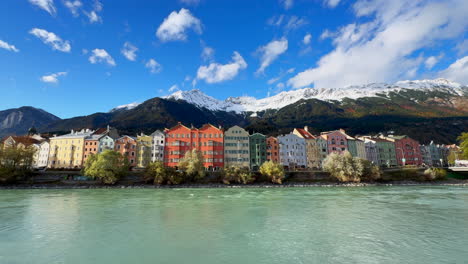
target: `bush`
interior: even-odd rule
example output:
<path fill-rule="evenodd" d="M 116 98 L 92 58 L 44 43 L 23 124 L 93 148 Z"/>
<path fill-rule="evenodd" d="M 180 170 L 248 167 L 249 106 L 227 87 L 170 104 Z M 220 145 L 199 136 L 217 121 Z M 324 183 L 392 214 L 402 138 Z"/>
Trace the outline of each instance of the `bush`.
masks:
<path fill-rule="evenodd" d="M 324 161 L 323 169 L 327 172 L 334 178 L 341 182 L 351 182 L 370 181 L 380 179 L 381 175 L 380 168 L 374 165 L 369 161 L 358 157 L 354 157 L 347 151 L 341 154 L 337 153 L 333 153 L 329 155 Z"/>
<path fill-rule="evenodd" d="M 30 147 L 24 148 L 20 148 L 14 147 L 0 148 L 0 183 L 6 183 L 13 182 L 17 180 L 25 177 L 29 175 L 32 171 L 33 157 L 35 153 L 36 149 Z"/>
<path fill-rule="evenodd" d="M 261 175 L 265 176 L 273 183 L 282 184 L 282 182 L 285 177 L 284 169 L 282 165 L 277 163 L 275 163 L 272 161 L 267 161 L 261 165 L 259 171 Z"/>
<path fill-rule="evenodd" d="M 244 168 L 233 166 L 224 169 L 222 176 L 222 182 L 225 184 L 237 183 L 244 184 L 250 183 L 254 181 L 253 175 L 252 174 L 249 169 L 250 168 Z"/>
<path fill-rule="evenodd" d="M 201 152 L 195 149 L 192 150 L 187 152 L 186 151 L 184 158 L 180 161 L 178 165 L 180 170 L 182 170 L 186 175 L 188 177 L 192 179 L 192 181 L 202 180 L 205 176 L 205 169 L 203 163 L 203 156 Z"/>
<path fill-rule="evenodd" d="M 100 180 L 105 184 L 114 184 L 123 176 L 128 172 L 129 168 L 129 163 L 127 158 L 123 156 L 118 152 L 110 150 L 105 150 L 104 152 L 89 156 L 85 163 L 83 171 L 84 175 L 90 177 L 94 179 L 96 178 Z"/>
<path fill-rule="evenodd" d="M 424 173 L 425 179 L 429 181 L 436 180 L 442 180 L 446 178 L 447 174 L 446 170 L 445 170 L 441 168 L 429 168 L 424 171 Z"/>
<path fill-rule="evenodd" d="M 167 184 L 173 185 L 175 184 L 179 184 L 184 180 L 183 174 L 177 171 L 171 167 L 165 167 L 162 161 L 156 161 L 158 162 L 153 162 L 149 164 L 146 170 L 145 179 L 147 182 L 152 180 L 155 185 Z"/>

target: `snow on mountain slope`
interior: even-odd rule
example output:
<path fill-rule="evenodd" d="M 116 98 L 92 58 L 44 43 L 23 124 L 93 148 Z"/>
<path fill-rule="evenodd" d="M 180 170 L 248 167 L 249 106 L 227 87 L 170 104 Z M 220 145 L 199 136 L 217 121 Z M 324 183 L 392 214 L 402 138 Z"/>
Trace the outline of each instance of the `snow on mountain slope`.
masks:
<path fill-rule="evenodd" d="M 134 102 L 132 103 L 118 106 L 110 110 L 110 112 L 113 112 L 123 110 L 130 110 L 140 105 L 141 103 Z"/>
<path fill-rule="evenodd" d="M 410 90 L 431 91 L 442 91 L 455 96 L 461 96 L 467 93 L 468 87 L 443 79 L 436 79 L 434 80 L 400 81 L 393 84 L 377 83 L 362 85 L 355 85 L 342 88 L 307 88 L 282 92 L 273 96 L 261 99 L 246 96 L 238 97 L 230 97 L 223 101 L 214 98 L 205 94 L 199 90 L 183 91 L 178 91 L 164 98 L 169 99 L 184 100 L 199 107 L 204 107 L 213 111 L 233 111 L 238 113 L 245 112 L 254 112 L 263 111 L 269 109 L 279 109 L 303 99 L 316 99 L 328 101 L 333 100 L 341 101 L 345 98 L 355 99 L 365 97 L 374 97 L 387 94 L 390 92 L 397 92 L 406 89 Z"/>

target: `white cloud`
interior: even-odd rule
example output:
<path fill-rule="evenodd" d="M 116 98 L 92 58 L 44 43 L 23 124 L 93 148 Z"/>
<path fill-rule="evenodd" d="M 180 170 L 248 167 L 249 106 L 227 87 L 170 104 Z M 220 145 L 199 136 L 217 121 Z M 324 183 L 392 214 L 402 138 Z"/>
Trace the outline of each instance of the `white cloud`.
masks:
<path fill-rule="evenodd" d="M 279 0 L 280 4 L 284 7 L 284 9 L 288 10 L 288 9 L 292 8 L 292 7 L 294 3 L 294 1 L 292 0 Z"/>
<path fill-rule="evenodd" d="M 340 0 L 324 0 L 324 3 L 330 8 L 335 8 L 340 2 Z"/>
<path fill-rule="evenodd" d="M 462 54 L 468 53 L 468 39 L 467 39 L 462 42 L 457 44 L 456 46 L 456 50 L 457 50 L 459 55 L 464 55 Z"/>
<path fill-rule="evenodd" d="M 58 77 L 62 76 L 66 76 L 67 74 L 67 72 L 57 72 L 59 73 L 55 73 L 48 75 L 43 76 L 39 79 L 43 82 L 48 83 L 57 83 L 59 82 Z"/>
<path fill-rule="evenodd" d="M 102 17 L 99 16 L 99 12 L 101 12 L 103 8 L 103 4 L 98 0 L 95 0 L 94 2 L 93 9 L 89 12 L 84 12 L 84 13 L 88 18 L 90 23 L 101 23 L 102 21 Z"/>
<path fill-rule="evenodd" d="M 206 46 L 205 46 L 202 51 L 202 52 L 201 56 L 203 60 L 208 61 L 212 60 L 214 59 L 214 55 L 215 51 L 213 48 Z"/>
<path fill-rule="evenodd" d="M 43 43 L 48 45 L 52 47 L 52 49 L 64 52 L 70 52 L 71 50 L 71 46 L 69 42 L 70 41 L 65 41 L 63 40 L 58 36 L 52 32 L 49 32 L 43 29 L 34 28 L 28 32 L 40 39 Z"/>
<path fill-rule="evenodd" d="M 309 45 L 311 42 L 311 37 L 312 37 L 310 33 L 309 33 L 305 35 L 303 39 L 303 44 L 305 45 Z"/>
<path fill-rule="evenodd" d="M 168 90 L 168 92 L 174 92 L 180 90 L 177 84 L 175 84 L 171 86 Z"/>
<path fill-rule="evenodd" d="M 284 25 L 284 29 L 287 31 L 289 31 L 297 29 L 301 27 L 302 26 L 306 25 L 308 23 L 306 19 L 304 18 L 300 18 L 296 16 L 291 16 L 287 23 Z"/>
<path fill-rule="evenodd" d="M 274 40 L 268 43 L 267 45 L 259 47 L 257 51 L 261 54 L 261 65 L 259 69 L 258 68 L 257 73 L 263 73 L 266 68 L 283 53 L 288 49 L 288 41 L 287 39 L 283 37 L 282 39 L 278 40 Z"/>
<path fill-rule="evenodd" d="M 408 72 L 415 67 L 414 53 L 438 40 L 454 38 L 460 35 L 468 26 L 466 15 L 468 11 L 468 2 L 463 0 L 449 0 L 444 2 L 425 0 L 418 1 L 404 0 L 385 1 L 381 0 L 360 0 L 354 6 L 355 16 L 372 16 L 371 20 L 363 24 L 350 24 L 341 28 L 333 40 L 335 49 L 321 58 L 316 66 L 299 73 L 288 81 L 288 84 L 295 88 L 305 87 L 312 84 L 316 87 L 341 87 L 349 85 L 373 82 L 394 81 Z"/>
<path fill-rule="evenodd" d="M 461 83 L 465 85 L 468 85 L 468 56 L 459 59 L 453 63 L 446 69 L 442 71 L 438 74 L 442 77 L 450 80 L 453 81 Z"/>
<path fill-rule="evenodd" d="M 0 40 L 0 48 L 6 49 L 6 50 L 15 52 L 19 52 L 19 48 L 18 50 L 15 46 L 8 43 L 4 41 Z"/>
<path fill-rule="evenodd" d="M 327 29 L 325 29 L 320 36 L 320 40 L 323 40 L 329 38 L 335 37 L 335 33 L 334 33 Z"/>
<path fill-rule="evenodd" d="M 157 30 L 156 35 L 160 40 L 164 42 L 171 41 L 179 41 L 187 39 L 187 30 L 192 29 L 197 33 L 200 34 L 202 33 L 202 28 L 200 20 L 192 15 L 188 9 L 182 8 L 179 12 L 175 11 L 171 12 L 169 16 L 166 18 L 164 20 Z"/>
<path fill-rule="evenodd" d="M 65 6 L 69 9 L 73 16 L 75 16 L 75 17 L 79 15 L 79 10 L 82 6 L 83 5 L 81 1 L 77 0 L 67 0 L 63 2 Z"/>
<path fill-rule="evenodd" d="M 106 63 L 111 66 L 115 66 L 116 64 L 114 60 L 109 54 L 106 50 L 102 49 L 95 49 L 91 51 L 91 55 L 92 54 L 89 58 L 89 60 L 92 64 L 101 63 Z"/>
<path fill-rule="evenodd" d="M 267 24 L 271 26 L 278 26 L 282 25 L 283 21 L 285 17 L 284 15 L 279 15 L 281 16 L 274 16 L 270 18 L 267 20 Z"/>
<path fill-rule="evenodd" d="M 219 83 L 224 81 L 231 80 L 239 73 L 239 71 L 246 68 L 247 64 L 243 58 L 236 50 L 233 54 L 231 63 L 226 64 L 212 63 L 207 66 L 200 66 L 197 72 L 197 79 L 204 80 L 208 83 Z M 194 84 L 196 83 L 195 78 L 193 83 Z"/>
<path fill-rule="evenodd" d="M 151 73 L 155 74 L 160 72 L 162 70 L 162 66 L 155 60 L 151 58 L 145 65 L 145 67 L 149 69 Z"/>
<path fill-rule="evenodd" d="M 291 68 L 286 71 L 281 71 L 279 75 L 273 78 L 269 79 L 267 83 L 270 85 L 275 83 L 284 77 L 289 74 L 294 73 L 295 69 L 296 68 Z"/>
<path fill-rule="evenodd" d="M 46 11 L 50 14 L 53 15 L 56 13 L 56 9 L 53 0 L 29 0 L 30 3 L 37 6 L 42 9 Z"/>
<path fill-rule="evenodd" d="M 432 69 L 435 65 L 436 64 L 437 64 L 440 58 L 440 55 L 439 57 L 433 56 L 428 57 L 425 61 L 425 65 L 427 69 Z"/>
<path fill-rule="evenodd" d="M 128 60 L 133 61 L 135 61 L 137 56 L 136 53 L 138 50 L 138 48 L 129 42 L 125 42 L 123 48 L 122 47 L 121 52 Z"/>

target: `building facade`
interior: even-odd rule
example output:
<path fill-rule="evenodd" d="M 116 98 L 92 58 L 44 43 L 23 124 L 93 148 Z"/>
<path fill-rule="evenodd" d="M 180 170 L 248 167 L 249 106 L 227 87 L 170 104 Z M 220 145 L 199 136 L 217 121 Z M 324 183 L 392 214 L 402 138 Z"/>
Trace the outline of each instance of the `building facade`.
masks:
<path fill-rule="evenodd" d="M 152 162 L 160 161 L 164 161 L 164 156 L 165 138 L 165 133 L 159 130 L 157 130 L 151 134 L 152 140 L 151 159 Z"/>
<path fill-rule="evenodd" d="M 92 135 L 93 131 L 88 129 L 84 129 L 80 131 L 71 131 L 71 133 L 64 135 L 50 138 L 50 146 L 49 163 L 48 167 L 53 168 L 80 168 L 83 164 L 85 141 L 86 138 Z"/>
<path fill-rule="evenodd" d="M 278 139 L 275 137 L 269 137 L 266 139 L 267 147 L 267 161 L 271 161 L 275 163 L 279 163 L 279 146 Z"/>
<path fill-rule="evenodd" d="M 266 136 L 262 134 L 258 133 L 255 133 L 249 136 L 250 156 L 250 168 L 253 170 L 258 170 L 262 164 L 266 161 L 266 154 L 267 150 L 266 141 Z"/>
<path fill-rule="evenodd" d="M 390 135 L 386 137 L 382 136 L 380 137 L 394 143 L 395 150 L 397 162 L 397 164 L 401 166 L 410 165 L 419 166 L 423 164 L 422 156 L 420 150 L 420 146 L 419 142 L 404 135 L 400 136 Z"/>
<path fill-rule="evenodd" d="M 328 154 L 335 153 L 342 153 L 346 151 L 348 151 L 347 139 L 347 135 L 346 135 L 344 130 L 340 129 L 340 130 L 331 131 L 327 132 L 323 132 L 321 133 L 321 137 L 325 139 L 327 142 L 327 152 Z"/>
<path fill-rule="evenodd" d="M 85 138 L 84 143 L 83 162 L 87 162 L 85 161 L 92 155 L 99 153 L 99 139 L 103 136 L 101 135 L 92 135 L 90 136 Z"/>
<path fill-rule="evenodd" d="M 36 157 L 34 160 L 34 167 L 39 168 L 44 168 L 48 166 L 49 156 L 50 149 L 50 145 L 48 141 L 44 141 L 39 144 L 38 145 L 38 150 L 36 153 Z"/>
<path fill-rule="evenodd" d="M 115 141 L 115 151 L 119 152 L 124 157 L 128 160 L 130 167 L 136 167 L 137 163 L 136 164 L 137 155 L 136 157 L 137 147 L 137 143 L 136 138 L 129 136 L 126 135 L 119 138 Z"/>
<path fill-rule="evenodd" d="M 305 168 L 307 165 L 306 140 L 292 133 L 284 135 L 278 136 L 279 147 L 280 153 L 280 164 L 289 168 L 289 169 L 300 168 Z"/>
<path fill-rule="evenodd" d="M 374 165 L 381 166 L 381 163 L 379 157 L 377 142 L 376 141 L 371 139 L 372 138 L 360 138 L 364 141 L 366 154 L 366 159 L 372 162 Z"/>
<path fill-rule="evenodd" d="M 236 167 L 244 167 L 249 168 L 250 164 L 249 134 L 246 130 L 238 126 L 233 126 L 225 131 L 224 135 L 224 139 L 225 167 L 235 166 Z"/>
<path fill-rule="evenodd" d="M 307 167 L 310 168 L 320 168 L 322 162 L 320 152 L 320 147 L 317 141 L 315 136 L 312 135 L 309 131 L 307 126 L 303 128 L 305 129 L 297 128 L 293 129 L 293 134 L 299 136 L 299 137 L 304 139 L 306 144 L 306 151 Z"/>
<path fill-rule="evenodd" d="M 137 156 L 136 163 L 136 167 L 141 168 L 146 168 L 149 164 L 151 162 L 152 146 L 152 142 L 153 138 L 150 136 L 146 136 L 148 135 L 140 134 L 142 135 L 138 135 L 136 140 L 137 142 L 137 150 L 136 154 Z"/>

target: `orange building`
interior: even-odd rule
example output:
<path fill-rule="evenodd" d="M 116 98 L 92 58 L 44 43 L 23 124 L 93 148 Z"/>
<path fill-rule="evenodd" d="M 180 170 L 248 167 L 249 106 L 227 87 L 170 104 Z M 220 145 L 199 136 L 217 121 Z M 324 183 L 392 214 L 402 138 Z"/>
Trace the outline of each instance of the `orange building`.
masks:
<path fill-rule="evenodd" d="M 137 142 L 135 138 L 128 136 L 121 136 L 123 137 L 118 138 L 115 143 L 115 150 L 120 153 L 125 157 L 127 157 L 131 167 L 135 167 L 137 163 L 136 162 L 136 156 Z"/>
<path fill-rule="evenodd" d="M 84 142 L 83 163 L 86 162 L 86 161 L 89 157 L 91 155 L 97 154 L 99 149 L 99 140 L 102 135 L 93 135 L 88 138 L 85 138 Z"/>
<path fill-rule="evenodd" d="M 165 129 L 166 136 L 165 157 L 164 162 L 166 166 L 177 167 L 179 162 L 184 156 L 186 152 L 191 150 L 196 149 L 202 153 L 204 160 L 204 167 L 210 170 L 218 170 L 224 166 L 224 135 L 223 130 L 212 125 L 208 124 L 205 125 L 199 129 L 193 128 L 189 128 L 179 123 L 179 124 L 169 129 Z"/>
<path fill-rule="evenodd" d="M 267 147 L 267 161 L 272 161 L 276 163 L 279 163 L 279 148 L 278 139 L 274 137 L 268 137 L 266 141 Z"/>

